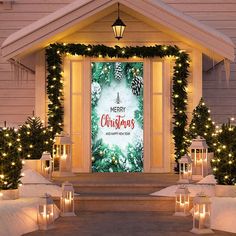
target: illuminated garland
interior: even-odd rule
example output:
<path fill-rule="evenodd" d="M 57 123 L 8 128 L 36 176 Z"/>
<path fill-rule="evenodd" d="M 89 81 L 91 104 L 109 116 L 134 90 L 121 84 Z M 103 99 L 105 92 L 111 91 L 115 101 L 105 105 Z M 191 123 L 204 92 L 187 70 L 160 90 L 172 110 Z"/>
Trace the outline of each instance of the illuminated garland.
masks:
<path fill-rule="evenodd" d="M 108 47 L 104 45 L 65 44 L 58 44 L 51 44 L 46 50 L 47 68 L 48 73 L 47 78 L 47 92 L 49 100 L 48 111 L 48 124 L 52 130 L 53 134 L 60 133 L 63 129 L 63 117 L 64 113 L 63 102 L 63 79 L 62 60 L 64 55 L 69 54 L 76 56 L 79 55 L 89 57 L 112 58 L 130 58 L 135 57 L 146 58 L 159 57 L 161 58 L 171 56 L 175 57 L 175 63 L 173 77 L 173 82 L 172 101 L 174 110 L 173 113 L 173 136 L 175 143 L 175 156 L 176 162 L 187 150 L 186 134 L 187 116 L 186 112 L 187 110 L 187 94 L 186 90 L 187 86 L 187 80 L 189 73 L 189 55 L 185 52 L 181 51 L 177 46 L 166 45 L 157 45 L 148 47 L 144 46 L 128 47 L 121 47 L 117 46 L 113 47 Z"/>

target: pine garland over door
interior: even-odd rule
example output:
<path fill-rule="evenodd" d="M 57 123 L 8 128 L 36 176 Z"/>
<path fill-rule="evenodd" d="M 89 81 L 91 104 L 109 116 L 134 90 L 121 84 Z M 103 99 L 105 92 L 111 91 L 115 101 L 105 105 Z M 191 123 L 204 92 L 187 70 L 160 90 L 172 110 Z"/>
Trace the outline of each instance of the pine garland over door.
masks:
<path fill-rule="evenodd" d="M 188 143 L 187 142 L 187 133 L 186 129 L 187 123 L 187 94 L 186 90 L 188 83 L 187 79 L 189 74 L 189 55 L 185 52 L 181 50 L 176 46 L 168 45 L 157 45 L 148 47 L 144 46 L 126 47 L 120 47 L 118 46 L 110 47 L 103 45 L 66 44 L 56 43 L 57 44 L 52 44 L 46 49 L 47 71 L 47 94 L 49 99 L 48 112 L 48 123 L 54 135 L 59 134 L 63 129 L 64 106 L 63 105 L 63 56 L 67 54 L 84 56 L 88 57 L 111 58 L 131 58 L 135 57 L 146 58 L 161 57 L 159 58 L 170 57 L 175 57 L 175 63 L 173 77 L 172 97 L 173 111 L 173 135 L 175 146 L 175 158 L 176 162 L 181 156 L 187 152 Z M 120 70 L 117 67 L 117 72 Z"/>

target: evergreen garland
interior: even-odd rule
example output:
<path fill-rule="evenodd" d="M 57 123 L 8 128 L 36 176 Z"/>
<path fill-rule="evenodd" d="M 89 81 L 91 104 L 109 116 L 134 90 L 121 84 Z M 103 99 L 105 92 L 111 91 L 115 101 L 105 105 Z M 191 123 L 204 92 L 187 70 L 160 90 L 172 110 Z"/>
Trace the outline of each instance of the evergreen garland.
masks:
<path fill-rule="evenodd" d="M 209 147 L 209 151 L 214 151 L 216 144 L 216 138 L 215 127 L 214 123 L 213 123 L 210 115 L 210 111 L 206 105 L 202 97 L 198 105 L 194 110 L 193 113 L 193 117 L 189 127 L 188 137 L 189 141 L 190 141 L 198 136 L 205 138 L 207 143 Z"/>
<path fill-rule="evenodd" d="M 211 162 L 212 167 L 214 175 L 217 180 L 218 184 L 229 185 L 236 185 L 236 127 L 231 125 L 230 123 L 228 124 L 223 124 L 220 130 L 216 132 L 218 133 L 217 141 L 218 139 L 216 151 L 215 152 L 214 157 Z"/>
<path fill-rule="evenodd" d="M 48 128 L 44 127 L 44 126 L 39 117 L 28 117 L 26 121 L 21 127 L 19 130 L 20 138 L 22 146 L 22 150 L 21 154 L 22 158 L 27 159 L 40 159 L 42 155 L 43 152 L 46 151 L 51 152 L 53 143 L 52 132 L 49 131 Z"/>
<path fill-rule="evenodd" d="M 187 109 L 187 94 L 186 90 L 187 84 L 187 80 L 189 73 L 189 55 L 185 52 L 181 51 L 177 46 L 166 45 L 157 45 L 148 47 L 144 46 L 126 47 L 120 47 L 116 45 L 115 47 L 110 47 L 103 45 L 66 44 L 56 43 L 58 44 L 51 44 L 46 50 L 47 69 L 48 73 L 47 78 L 47 93 L 50 102 L 48 106 L 48 123 L 52 130 L 53 134 L 60 133 L 63 129 L 63 114 L 64 116 L 63 99 L 62 60 L 64 55 L 67 53 L 74 55 L 80 55 L 89 57 L 130 58 L 134 57 L 147 58 L 173 56 L 175 57 L 175 62 L 173 80 L 172 100 L 174 109 L 173 120 L 173 136 L 175 144 L 175 156 L 176 162 L 183 154 L 187 152 L 188 143 L 186 141 L 186 133 L 187 117 L 186 113 Z M 114 71 L 110 74 L 114 76 Z"/>
<path fill-rule="evenodd" d="M 0 190 L 17 189 L 20 183 L 22 164 L 22 162 L 20 158 L 20 150 L 21 152 L 20 140 L 17 131 L 12 128 L 5 128 L 5 127 L 0 130 Z"/>

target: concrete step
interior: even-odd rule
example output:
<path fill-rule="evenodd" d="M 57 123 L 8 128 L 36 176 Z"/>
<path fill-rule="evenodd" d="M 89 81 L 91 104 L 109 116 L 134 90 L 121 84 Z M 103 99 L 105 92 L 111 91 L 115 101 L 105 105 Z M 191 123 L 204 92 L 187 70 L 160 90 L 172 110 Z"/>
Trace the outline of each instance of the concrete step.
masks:
<path fill-rule="evenodd" d="M 174 212 L 175 204 L 175 197 L 160 197 L 145 195 L 107 195 L 97 194 L 95 195 L 84 195 L 76 196 L 75 201 L 75 212 L 83 212 L 87 211 L 98 212 L 107 211 L 111 212 L 120 211 L 128 212 L 137 211 L 143 211 L 166 212 Z M 54 197 L 54 201 L 59 207 L 59 199 Z"/>
<path fill-rule="evenodd" d="M 149 194 L 160 190 L 166 187 L 168 187 L 167 186 L 159 184 L 133 184 L 135 183 L 129 184 L 102 184 L 86 184 L 82 183 L 84 184 L 75 184 L 73 185 L 76 193 L 83 194 L 83 193 L 90 194 L 95 194 L 99 193 L 106 194 L 134 194 L 138 195 L 143 194 Z"/>

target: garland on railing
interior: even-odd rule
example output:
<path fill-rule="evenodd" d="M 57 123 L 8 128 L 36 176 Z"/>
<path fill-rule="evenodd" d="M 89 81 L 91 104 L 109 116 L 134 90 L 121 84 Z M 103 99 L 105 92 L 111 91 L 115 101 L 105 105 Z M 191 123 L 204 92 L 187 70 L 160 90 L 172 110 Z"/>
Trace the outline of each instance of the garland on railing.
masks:
<path fill-rule="evenodd" d="M 63 102 L 63 81 L 62 58 L 64 54 L 79 55 L 90 57 L 113 58 L 115 57 L 120 58 L 130 58 L 134 57 L 147 58 L 158 57 L 162 58 L 167 56 L 171 56 L 175 57 L 175 63 L 173 77 L 172 101 L 174 109 L 173 114 L 173 136 L 175 143 L 175 156 L 176 162 L 187 150 L 186 133 L 187 117 L 186 113 L 187 109 L 187 94 L 186 90 L 187 86 L 187 80 L 189 73 L 188 69 L 189 67 L 189 55 L 185 52 L 181 51 L 177 46 L 165 45 L 157 45 L 148 47 L 144 46 L 128 47 L 118 47 L 120 46 L 110 47 L 103 45 L 66 44 L 58 44 L 52 44 L 46 49 L 47 69 L 48 74 L 47 77 L 47 92 L 49 100 L 48 111 L 48 124 L 51 128 L 54 135 L 61 132 L 63 129 L 63 117 L 64 113 Z"/>

